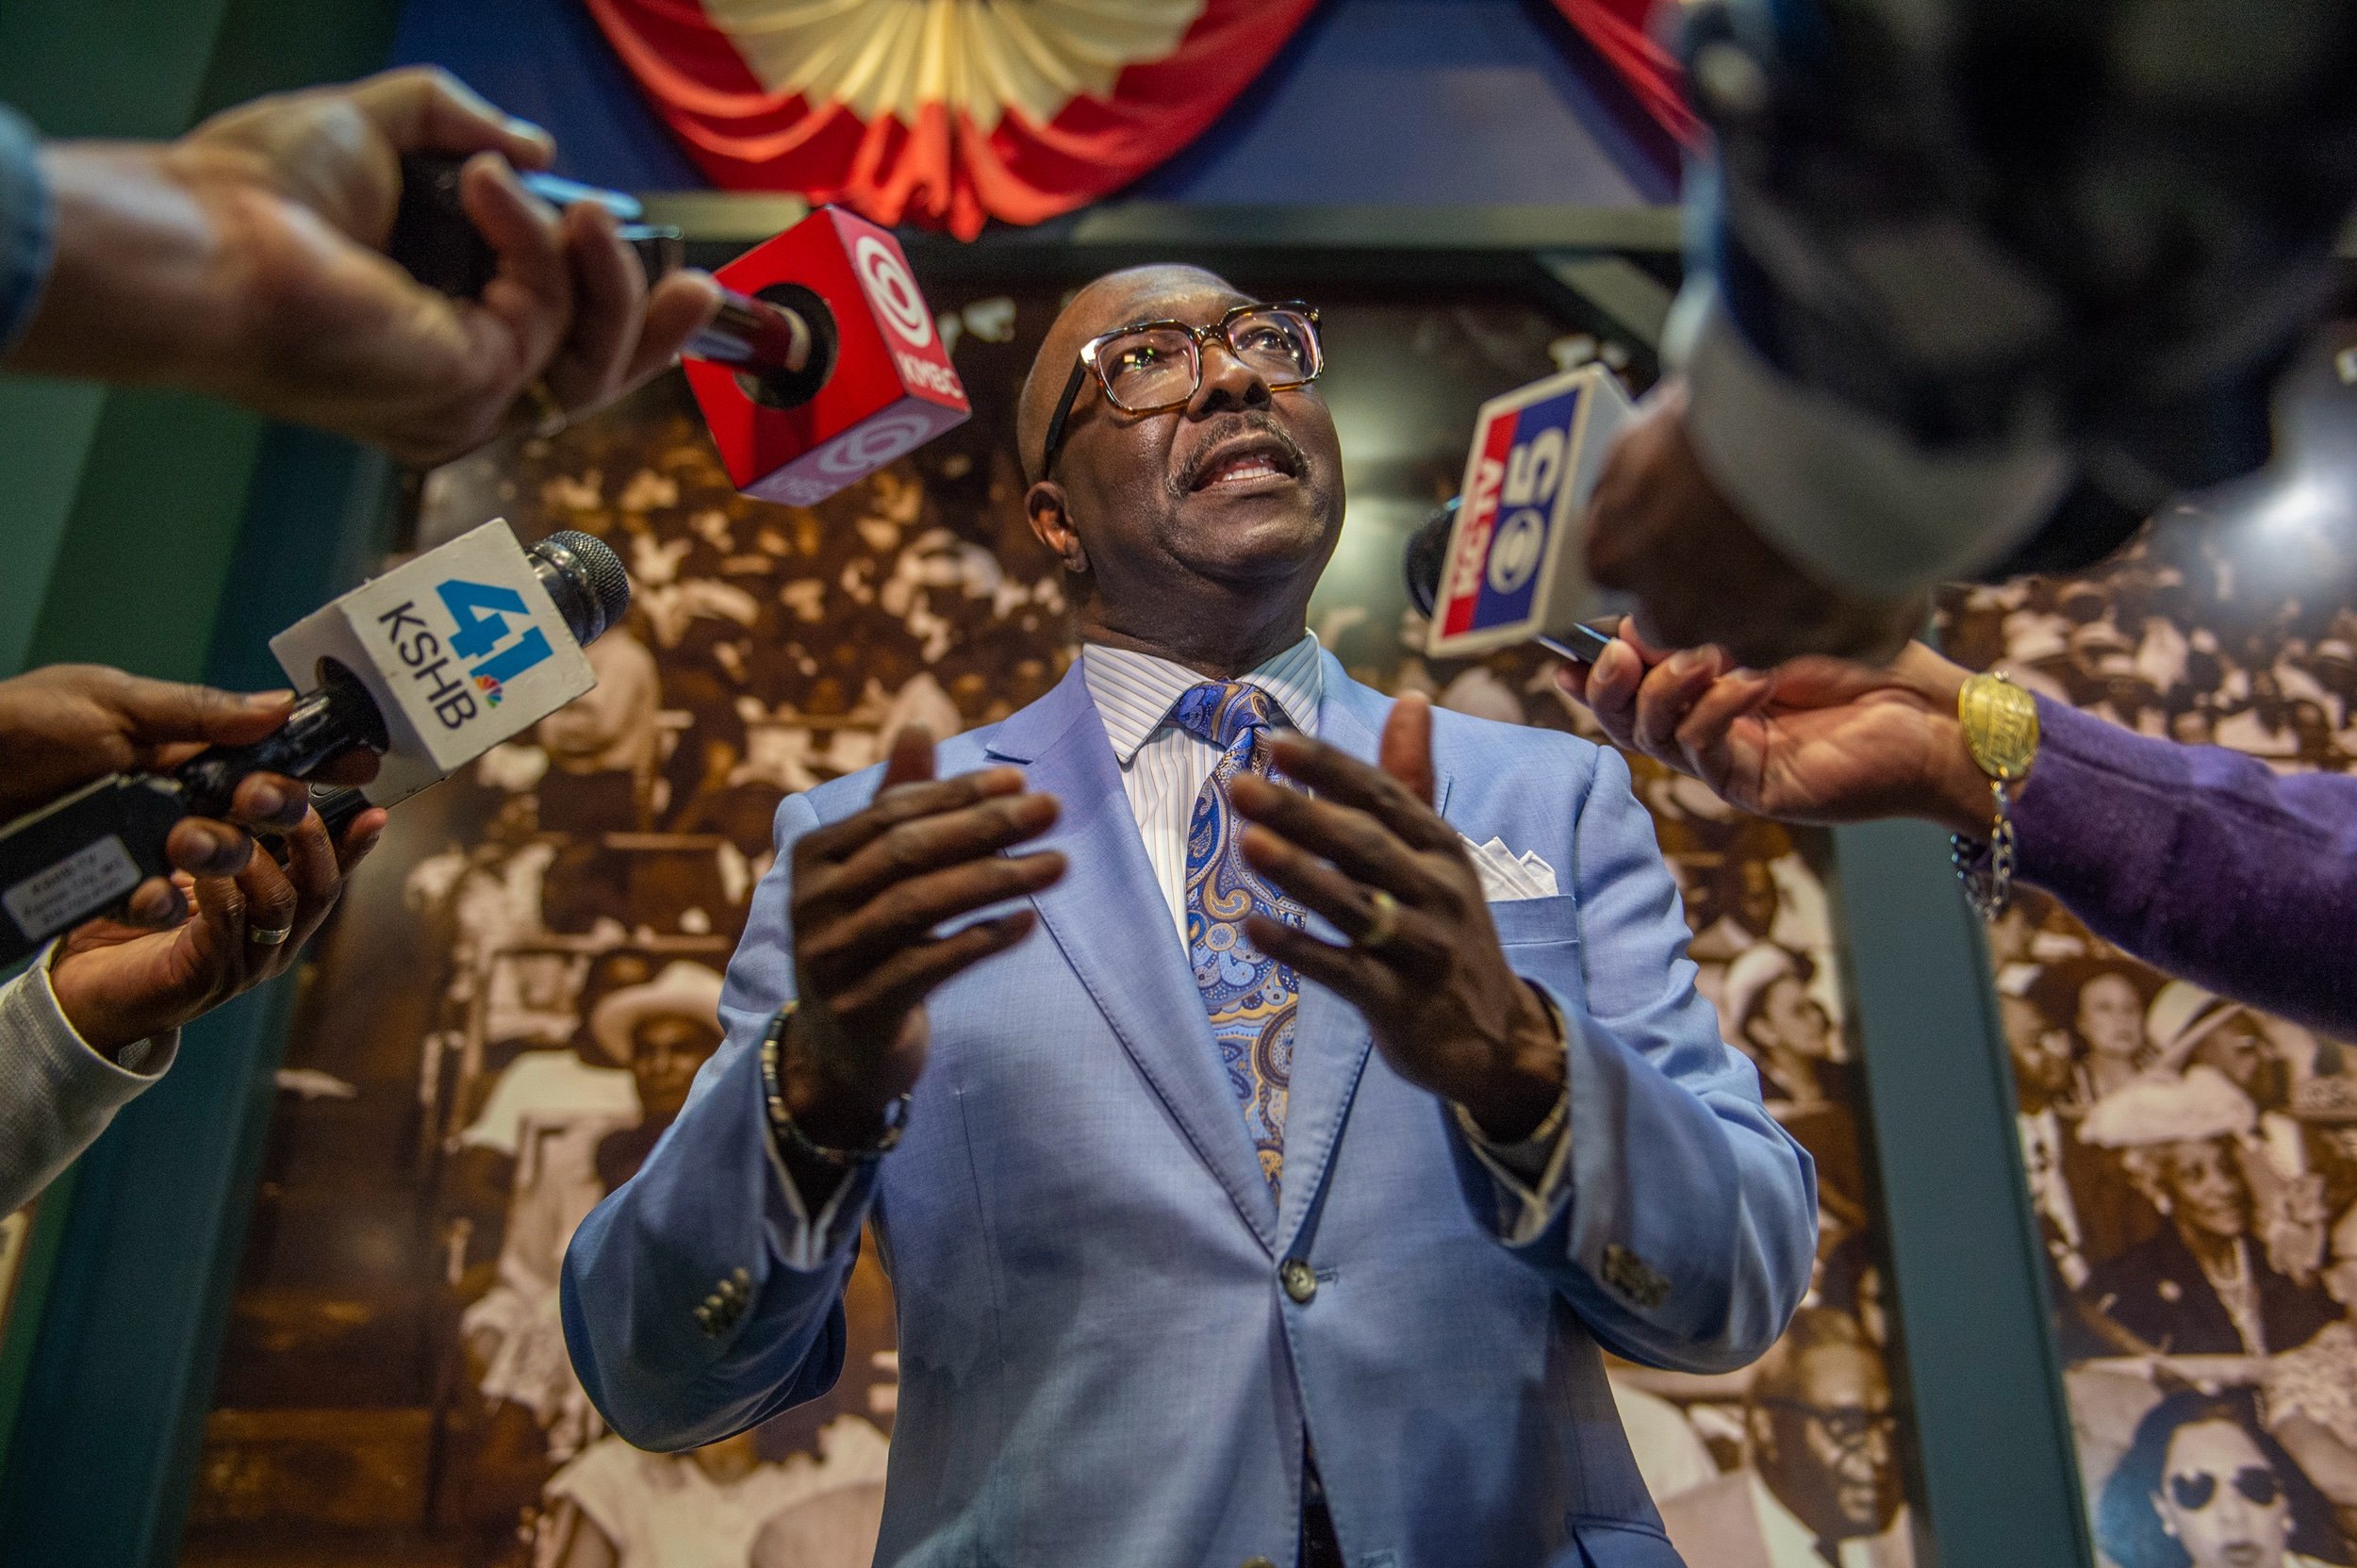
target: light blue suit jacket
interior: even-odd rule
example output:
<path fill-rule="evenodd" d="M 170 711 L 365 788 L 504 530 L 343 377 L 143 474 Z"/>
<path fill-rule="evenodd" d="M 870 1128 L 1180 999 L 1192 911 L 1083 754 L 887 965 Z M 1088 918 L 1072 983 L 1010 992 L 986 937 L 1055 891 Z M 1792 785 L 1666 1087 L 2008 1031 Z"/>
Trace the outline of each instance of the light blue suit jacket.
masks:
<path fill-rule="evenodd" d="M 1070 857 L 1066 879 L 1036 899 L 1042 930 L 933 994 L 931 1051 L 901 1143 L 841 1203 L 812 1270 L 788 1265 L 800 1228 L 767 1147 L 757 1059 L 766 1018 L 792 994 L 787 882 L 792 840 L 868 802 L 874 776 L 849 777 L 783 803 L 778 864 L 761 884 L 720 1009 L 729 1037 L 645 1167 L 583 1223 L 566 1259 L 564 1327 L 585 1387 L 617 1431 L 638 1445 L 677 1450 L 743 1429 L 833 1384 L 846 1341 L 839 1296 L 869 1218 L 897 1290 L 900 1380 L 880 1563 L 1232 1568 L 1254 1556 L 1293 1562 L 1305 1436 L 1311 1440 L 1351 1568 L 1525 1568 L 1547 1560 L 1608 1568 L 1675 1565 L 1620 1428 L 1596 1346 L 1654 1364 L 1718 1371 L 1753 1360 L 1777 1336 L 1808 1280 L 1818 1222 L 1810 1161 L 1764 1112 L 1751 1065 L 1721 1041 L 1713 1010 L 1694 990 L 1678 898 L 1619 757 L 1567 735 L 1435 714 L 1439 806 L 1466 835 L 1540 852 L 1567 891 L 1491 908 L 1515 970 L 1550 992 L 1568 1026 L 1573 1161 L 1552 1224 L 1533 1245 L 1506 1246 L 1502 1197 L 1438 1100 L 1393 1073 L 1350 1004 L 1305 982 L 1296 1033 L 1280 1204 L 1266 1187 L 1078 665 L 1055 690 L 1000 725 L 945 744 L 942 773 L 1013 761 L 1064 808 L 1044 843 Z M 1389 701 L 1327 661 L 1322 735 L 1371 758 Z M 1279 1263 L 1298 1257 L 1315 1269 L 1315 1294 L 1297 1302 L 1279 1284 Z"/>

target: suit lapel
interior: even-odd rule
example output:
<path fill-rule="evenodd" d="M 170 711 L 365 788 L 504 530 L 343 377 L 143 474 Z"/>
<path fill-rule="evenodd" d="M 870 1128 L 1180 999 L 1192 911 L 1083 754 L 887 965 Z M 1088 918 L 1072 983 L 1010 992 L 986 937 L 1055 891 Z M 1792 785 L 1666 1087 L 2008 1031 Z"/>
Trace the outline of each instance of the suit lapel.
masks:
<path fill-rule="evenodd" d="M 1161 896 L 1105 734 L 1078 662 L 1052 692 L 1002 724 L 987 744 L 995 757 L 1028 765 L 1031 788 L 1057 796 L 1063 809 L 1056 826 L 1027 849 L 1057 849 L 1069 865 L 1063 882 L 1033 898 L 1043 923 L 1120 1042 L 1264 1246 L 1274 1252 L 1277 1214 L 1212 1039 L 1206 1009 Z"/>
<path fill-rule="evenodd" d="M 1286 1125 L 1283 1176 L 1277 1231 L 1281 1250 L 1292 1250 L 1324 1186 L 1333 1152 L 1372 1044 L 1370 1029 L 1354 1003 L 1306 978 L 1301 982 Z M 1324 698 L 1319 716 L 1320 738 L 1362 762 L 1376 759 L 1381 728 L 1392 703 L 1380 694 L 1351 680 L 1331 654 L 1324 654 Z M 1340 933 L 1321 916 L 1312 916 L 1311 933 L 1329 942 L 1340 942 Z M 1436 759 L 1436 802 L 1445 807 L 1449 780 Z"/>

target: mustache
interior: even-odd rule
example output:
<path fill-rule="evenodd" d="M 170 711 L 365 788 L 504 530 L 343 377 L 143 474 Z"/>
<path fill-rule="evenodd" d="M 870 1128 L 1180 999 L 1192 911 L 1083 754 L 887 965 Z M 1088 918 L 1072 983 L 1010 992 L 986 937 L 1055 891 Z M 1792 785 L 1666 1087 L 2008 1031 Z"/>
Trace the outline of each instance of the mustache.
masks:
<path fill-rule="evenodd" d="M 1260 410 L 1221 415 L 1208 424 L 1194 452 L 1168 481 L 1172 495 L 1181 497 L 1191 492 L 1213 449 L 1231 437 L 1246 434 L 1264 435 L 1283 446 L 1296 474 L 1308 475 L 1310 463 L 1298 443 L 1273 415 Z"/>

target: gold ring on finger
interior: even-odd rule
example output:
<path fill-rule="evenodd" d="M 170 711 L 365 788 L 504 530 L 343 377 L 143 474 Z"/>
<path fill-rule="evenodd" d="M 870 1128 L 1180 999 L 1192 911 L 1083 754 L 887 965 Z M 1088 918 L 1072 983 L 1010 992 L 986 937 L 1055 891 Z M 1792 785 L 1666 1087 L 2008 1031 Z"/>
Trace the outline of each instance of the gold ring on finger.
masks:
<path fill-rule="evenodd" d="M 274 947 L 287 943 L 293 929 L 289 926 L 282 928 L 249 927 L 246 933 L 247 940 L 260 946 Z"/>
<path fill-rule="evenodd" d="M 1387 891 L 1379 888 L 1371 891 L 1369 904 L 1367 927 L 1354 944 L 1363 949 L 1372 951 L 1379 949 L 1391 942 L 1398 933 L 1399 906 L 1395 898 Z"/>

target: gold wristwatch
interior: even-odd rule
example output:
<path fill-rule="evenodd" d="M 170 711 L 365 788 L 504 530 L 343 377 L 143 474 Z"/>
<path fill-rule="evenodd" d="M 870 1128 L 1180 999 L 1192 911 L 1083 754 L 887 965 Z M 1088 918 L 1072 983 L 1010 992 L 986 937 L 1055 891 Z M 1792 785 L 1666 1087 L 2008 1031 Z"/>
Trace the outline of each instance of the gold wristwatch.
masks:
<path fill-rule="evenodd" d="M 1961 834 L 1952 835 L 1952 859 L 1971 906 L 1984 919 L 1996 919 L 2010 904 L 2016 859 L 2015 831 L 2011 814 L 2013 788 L 2025 779 L 2035 760 L 2039 739 L 2038 715 L 2034 698 L 2002 672 L 1970 675 L 1958 695 L 1958 717 L 1964 739 L 1973 762 L 1989 780 L 1993 800 L 1993 830 L 1985 845 Z"/>

